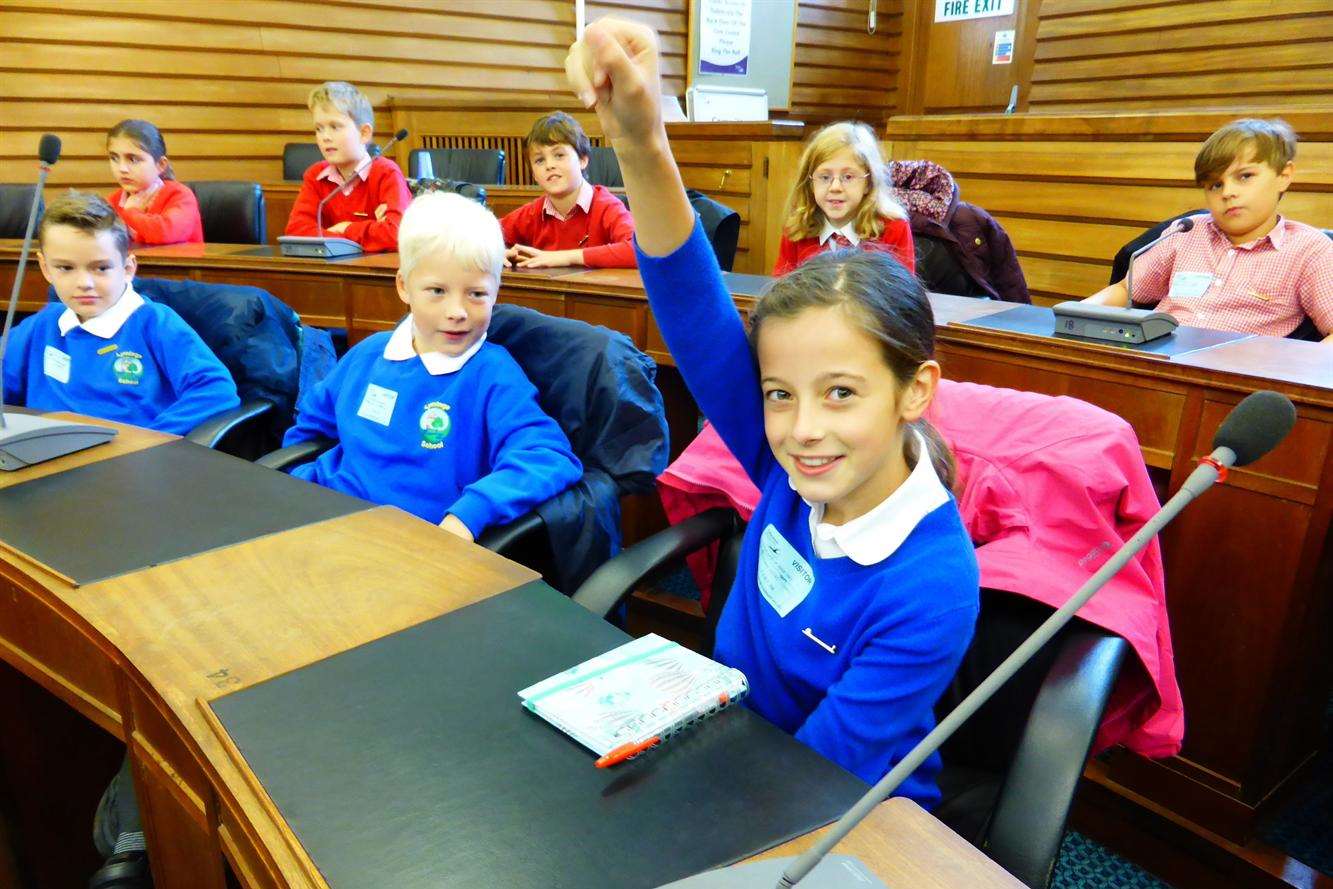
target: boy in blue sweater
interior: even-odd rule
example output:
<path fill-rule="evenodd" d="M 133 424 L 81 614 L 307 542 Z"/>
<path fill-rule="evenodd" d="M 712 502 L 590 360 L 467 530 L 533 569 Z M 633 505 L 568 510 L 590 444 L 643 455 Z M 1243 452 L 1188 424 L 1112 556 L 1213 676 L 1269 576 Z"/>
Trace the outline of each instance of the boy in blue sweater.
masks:
<path fill-rule="evenodd" d="M 204 421 L 240 404 L 236 386 L 227 369 L 189 326 L 171 308 L 148 301 L 134 291 L 132 281 L 137 262 L 129 250 L 129 232 L 113 208 L 99 196 L 71 191 L 48 204 L 39 231 L 39 264 L 44 277 L 54 288 L 61 303 L 49 305 L 14 328 L 4 356 L 3 393 L 6 402 L 45 411 L 68 411 L 183 435 Z"/>
<path fill-rule="evenodd" d="M 320 436 L 338 440 L 338 446 L 293 471 L 294 475 L 374 502 L 397 506 L 470 541 L 488 527 L 511 521 L 581 479 L 582 468 L 560 426 L 540 409 L 535 388 L 505 348 L 485 342 L 506 251 L 498 222 L 488 210 L 456 194 L 430 193 L 414 199 L 404 214 L 399 231 L 400 267 L 396 278 L 398 293 L 411 312 L 394 330 L 369 337 L 348 351 L 332 374 L 308 392 L 299 405 L 297 422 L 284 439 L 285 446 Z"/>
<path fill-rule="evenodd" d="M 717 628 L 714 658 L 744 671 L 752 689 L 747 704 L 765 718 L 868 782 L 879 780 L 934 727 L 933 706 L 952 677 L 969 643 L 978 610 L 978 567 L 951 491 L 952 466 L 946 446 L 923 419 L 941 372 L 933 357 L 934 321 L 925 293 L 912 274 L 888 254 L 844 250 L 819 256 L 775 284 L 755 307 L 748 339 L 701 228 L 695 221 L 660 118 L 657 37 L 644 26 L 604 19 L 590 26 L 567 60 L 567 72 L 584 105 L 595 108 L 618 156 L 632 205 L 652 209 L 639 215 L 637 238 L 640 271 L 658 325 L 694 397 L 762 493 L 745 536 L 737 577 Z M 929 758 L 898 789 L 929 809 L 937 800 L 938 756 Z"/>

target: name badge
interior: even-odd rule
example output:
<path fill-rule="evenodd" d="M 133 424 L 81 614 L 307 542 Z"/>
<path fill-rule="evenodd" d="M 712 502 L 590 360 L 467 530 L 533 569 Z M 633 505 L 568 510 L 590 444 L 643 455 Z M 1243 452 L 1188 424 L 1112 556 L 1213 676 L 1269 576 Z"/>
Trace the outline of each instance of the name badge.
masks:
<path fill-rule="evenodd" d="M 770 523 L 764 529 L 761 536 L 757 575 L 758 586 L 762 595 L 780 616 L 784 617 L 807 597 L 813 587 L 814 575 L 810 565 Z"/>
<path fill-rule="evenodd" d="M 54 347 L 47 345 L 44 350 L 44 358 L 43 367 L 45 375 L 65 384 L 69 382 L 70 377 L 71 359 L 69 355 Z"/>
<path fill-rule="evenodd" d="M 358 416 L 387 427 L 390 422 L 398 394 L 397 392 L 374 384 L 368 384 L 367 388 L 357 414 Z"/>
<path fill-rule="evenodd" d="M 1182 272 L 1172 276 L 1169 292 L 1169 296 L 1174 299 L 1202 297 L 1213 284 L 1214 276 L 1208 273 Z"/>

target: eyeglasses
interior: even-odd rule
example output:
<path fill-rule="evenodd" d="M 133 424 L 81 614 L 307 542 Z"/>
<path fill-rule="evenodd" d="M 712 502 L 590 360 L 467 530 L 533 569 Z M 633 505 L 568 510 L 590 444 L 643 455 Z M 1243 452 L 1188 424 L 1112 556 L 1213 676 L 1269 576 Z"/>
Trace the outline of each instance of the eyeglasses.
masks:
<path fill-rule="evenodd" d="M 840 182 L 844 188 L 851 186 L 855 181 L 867 179 L 870 174 L 857 174 L 845 172 L 837 175 L 829 173 L 821 173 L 813 175 L 809 177 L 814 184 L 823 188 L 827 188 L 831 186 L 835 180 Z"/>

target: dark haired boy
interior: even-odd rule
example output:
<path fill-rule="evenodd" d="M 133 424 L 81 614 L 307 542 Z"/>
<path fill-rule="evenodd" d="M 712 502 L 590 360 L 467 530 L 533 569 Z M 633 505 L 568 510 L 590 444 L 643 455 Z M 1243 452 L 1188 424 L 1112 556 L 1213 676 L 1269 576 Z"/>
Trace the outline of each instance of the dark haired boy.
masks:
<path fill-rule="evenodd" d="M 577 120 L 562 112 L 553 112 L 535 122 L 525 141 L 533 175 L 545 194 L 501 218 L 509 264 L 522 268 L 558 267 L 579 265 L 596 268 L 631 268 L 637 266 L 633 249 L 634 221 L 625 205 L 604 186 L 590 184 L 582 177 L 590 155 L 590 142 Z"/>
<path fill-rule="evenodd" d="M 71 191 L 48 204 L 39 231 L 39 265 L 44 276 L 60 299 L 13 328 L 2 366 L 4 402 L 46 411 L 68 411 L 183 435 L 205 420 L 240 404 L 236 386 L 228 371 L 194 331 L 171 308 L 145 300 L 131 285 L 137 261 L 129 249 L 129 231 L 112 206 L 99 196 Z"/>
<path fill-rule="evenodd" d="M 1297 138 L 1290 126 L 1281 120 L 1240 119 L 1218 129 L 1202 146 L 1195 160 L 1196 183 L 1202 187 L 1210 215 L 1193 216 L 1193 229 L 1173 235 L 1135 260 L 1133 271 L 1135 304 L 1156 304 L 1183 324 L 1285 337 L 1310 317 L 1327 344 L 1333 343 L 1333 241 L 1316 228 L 1278 215 L 1279 202 L 1292 182 Z M 1121 306 L 1128 304 L 1128 291 L 1123 280 L 1087 298 L 1089 302 Z"/>

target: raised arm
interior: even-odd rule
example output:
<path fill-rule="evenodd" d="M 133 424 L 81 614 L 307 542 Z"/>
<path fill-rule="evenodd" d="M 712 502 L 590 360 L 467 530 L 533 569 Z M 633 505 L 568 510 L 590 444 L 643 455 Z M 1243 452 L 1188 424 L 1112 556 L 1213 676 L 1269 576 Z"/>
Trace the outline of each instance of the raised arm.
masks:
<path fill-rule="evenodd" d="M 713 254 L 687 198 L 681 177 L 670 151 L 661 113 L 657 36 L 645 26 L 607 18 L 587 27 L 584 40 L 573 45 L 566 62 L 567 73 L 579 99 L 595 110 L 617 154 L 631 206 L 639 209 L 635 222 L 640 271 L 658 327 L 693 396 L 739 462 L 759 486 L 774 463 L 763 433 L 763 407 L 757 369 L 742 323 Z"/>

